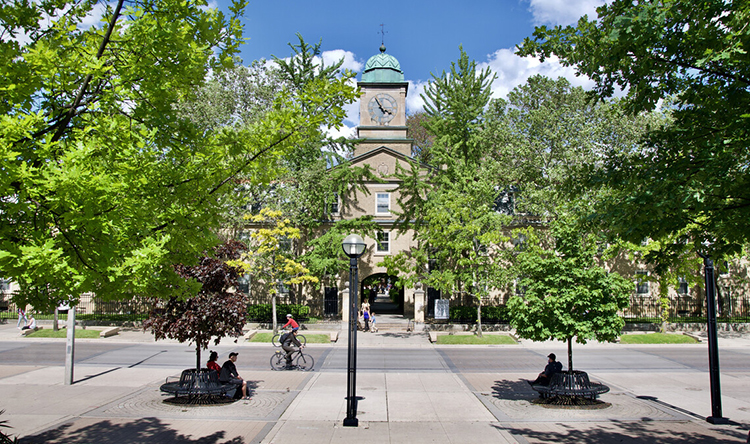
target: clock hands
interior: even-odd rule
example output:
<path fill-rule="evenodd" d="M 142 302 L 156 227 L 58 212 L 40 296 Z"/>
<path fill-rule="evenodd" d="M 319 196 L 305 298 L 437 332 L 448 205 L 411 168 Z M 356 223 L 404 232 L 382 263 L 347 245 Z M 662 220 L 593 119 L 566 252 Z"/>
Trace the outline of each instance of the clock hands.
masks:
<path fill-rule="evenodd" d="M 376 95 L 375 100 L 376 102 L 380 108 L 384 113 L 393 114 L 393 112 L 389 109 L 383 106 L 383 105 L 380 101 Z"/>

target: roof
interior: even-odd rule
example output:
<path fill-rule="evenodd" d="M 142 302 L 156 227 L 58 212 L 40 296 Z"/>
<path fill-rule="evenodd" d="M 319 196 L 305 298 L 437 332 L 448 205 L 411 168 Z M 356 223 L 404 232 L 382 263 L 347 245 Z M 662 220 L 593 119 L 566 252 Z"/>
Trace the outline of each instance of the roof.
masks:
<path fill-rule="evenodd" d="M 400 64 L 396 58 L 385 53 L 386 49 L 382 44 L 380 48 L 380 54 L 373 55 L 367 62 L 362 77 L 362 82 L 383 83 L 400 83 L 404 82 L 404 75 L 401 69 Z"/>

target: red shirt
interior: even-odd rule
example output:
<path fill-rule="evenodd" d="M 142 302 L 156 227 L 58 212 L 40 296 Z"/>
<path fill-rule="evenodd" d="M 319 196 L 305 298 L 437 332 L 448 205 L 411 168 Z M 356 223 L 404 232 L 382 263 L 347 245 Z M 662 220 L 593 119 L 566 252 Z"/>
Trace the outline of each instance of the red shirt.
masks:
<path fill-rule="evenodd" d="M 218 372 L 222 371 L 221 370 L 221 368 L 216 361 L 208 361 L 207 364 L 207 368 L 210 370 L 214 370 Z"/>
<path fill-rule="evenodd" d="M 297 322 L 293 319 L 290 318 L 286 324 L 282 327 L 282 329 L 288 327 L 286 326 L 290 326 L 293 328 L 299 328 L 299 326 Z"/>

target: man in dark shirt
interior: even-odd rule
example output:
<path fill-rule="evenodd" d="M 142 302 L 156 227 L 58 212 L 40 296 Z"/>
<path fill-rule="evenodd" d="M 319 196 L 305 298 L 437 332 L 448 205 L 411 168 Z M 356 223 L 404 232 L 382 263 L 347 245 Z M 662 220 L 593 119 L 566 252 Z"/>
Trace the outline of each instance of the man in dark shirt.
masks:
<path fill-rule="evenodd" d="M 280 339 L 282 347 L 286 352 L 286 364 L 287 368 L 292 368 L 292 353 L 302 346 L 297 337 L 298 332 L 298 328 L 293 328 L 292 332 L 284 334 Z"/>
<path fill-rule="evenodd" d="M 241 386 L 242 399 L 250 399 L 247 395 L 247 389 L 246 382 L 238 373 L 235 363 L 237 359 L 238 353 L 234 352 L 229 353 L 229 358 L 223 365 L 219 377 L 219 381 L 223 383 L 229 383 Z"/>
<path fill-rule="evenodd" d="M 551 380 L 553 375 L 562 371 L 562 364 L 556 361 L 556 355 L 552 353 L 548 355 L 548 363 L 545 367 L 544 371 L 539 374 L 535 381 L 528 381 L 530 385 L 539 385 L 548 386 Z"/>

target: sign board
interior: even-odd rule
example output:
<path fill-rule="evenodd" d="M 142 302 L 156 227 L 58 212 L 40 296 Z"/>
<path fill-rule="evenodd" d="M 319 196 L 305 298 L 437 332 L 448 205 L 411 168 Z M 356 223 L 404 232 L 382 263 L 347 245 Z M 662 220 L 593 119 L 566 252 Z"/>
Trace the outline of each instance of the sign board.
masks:
<path fill-rule="evenodd" d="M 434 314 L 434 319 L 445 319 L 445 320 L 449 319 L 449 299 L 437 299 L 433 302 L 435 303 Z"/>

